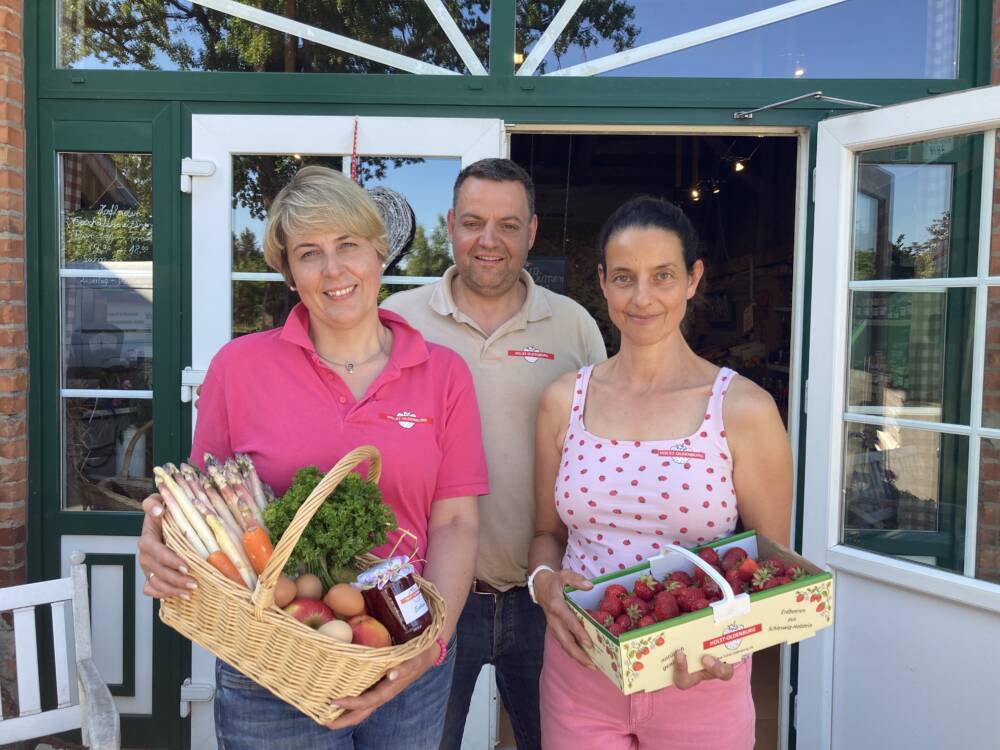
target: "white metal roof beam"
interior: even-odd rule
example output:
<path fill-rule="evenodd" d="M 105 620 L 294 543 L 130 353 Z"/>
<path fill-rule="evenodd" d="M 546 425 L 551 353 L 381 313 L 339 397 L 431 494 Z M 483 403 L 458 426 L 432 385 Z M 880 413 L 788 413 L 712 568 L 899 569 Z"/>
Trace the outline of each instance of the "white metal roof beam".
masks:
<path fill-rule="evenodd" d="M 531 76 L 539 66 L 580 6 L 584 0 L 566 0 L 549 25 L 538 39 L 531 52 L 517 71 L 516 76 Z"/>
<path fill-rule="evenodd" d="M 425 0 L 425 3 L 432 13 L 468 69 L 471 74 L 483 76 L 488 75 L 487 71 L 453 18 L 444 5 L 443 0 Z"/>
<path fill-rule="evenodd" d="M 255 8 L 234 0 L 190 0 L 199 5 L 214 10 L 324 46 L 345 52 L 415 74 L 446 75 L 459 75 L 454 71 L 427 63 L 334 33 Z"/>
<path fill-rule="evenodd" d="M 671 37 L 662 40 L 551 72 L 546 76 L 591 76 L 675 52 L 762 27 L 844 2 L 846 0 L 794 0 L 783 4 Z"/>

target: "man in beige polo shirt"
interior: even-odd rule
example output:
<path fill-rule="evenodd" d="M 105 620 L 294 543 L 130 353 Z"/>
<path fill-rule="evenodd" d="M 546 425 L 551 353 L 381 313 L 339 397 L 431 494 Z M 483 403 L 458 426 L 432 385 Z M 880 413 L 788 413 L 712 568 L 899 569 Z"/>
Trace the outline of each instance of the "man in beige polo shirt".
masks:
<path fill-rule="evenodd" d="M 491 493 L 480 499 L 480 540 L 473 591 L 460 618 L 454 678 L 441 749 L 459 750 L 471 696 L 482 666 L 493 663 L 501 697 L 510 715 L 519 750 L 541 748 L 538 712 L 538 679 L 542 661 L 545 620 L 541 610 L 533 604 L 526 589 L 528 548 L 532 540 L 534 516 L 533 479 L 534 430 L 537 405 L 543 388 L 561 374 L 606 358 L 606 351 L 596 323 L 580 305 L 566 297 L 537 286 L 523 267 L 535 237 L 534 188 L 528 174 L 511 160 L 486 158 L 465 168 L 457 178 L 447 224 L 456 262 L 437 283 L 392 295 L 382 306 L 401 314 L 430 341 L 451 347 L 465 359 L 473 374 L 481 414 Z"/>

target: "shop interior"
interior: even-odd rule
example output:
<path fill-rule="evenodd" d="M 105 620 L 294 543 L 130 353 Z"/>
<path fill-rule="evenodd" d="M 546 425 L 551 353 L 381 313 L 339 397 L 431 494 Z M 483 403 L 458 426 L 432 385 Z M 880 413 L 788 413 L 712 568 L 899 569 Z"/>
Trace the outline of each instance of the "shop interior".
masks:
<path fill-rule="evenodd" d="M 797 140 L 788 136 L 581 134 L 513 134 L 510 155 L 530 173 L 535 183 L 539 232 L 528 263 L 535 280 L 584 304 L 600 325 L 610 354 L 618 349 L 615 330 L 609 321 L 597 279 L 595 242 L 604 219 L 619 205 L 635 195 L 646 194 L 664 198 L 681 206 L 694 223 L 701 240 L 706 273 L 687 318 L 686 337 L 696 352 L 716 363 L 731 367 L 772 393 L 787 426 L 792 333 L 792 307 Z M 779 665 L 777 648 L 754 654 L 753 690 L 757 711 L 757 748 L 778 748 Z M 501 736 L 501 746 L 513 746 L 513 741 Z"/>

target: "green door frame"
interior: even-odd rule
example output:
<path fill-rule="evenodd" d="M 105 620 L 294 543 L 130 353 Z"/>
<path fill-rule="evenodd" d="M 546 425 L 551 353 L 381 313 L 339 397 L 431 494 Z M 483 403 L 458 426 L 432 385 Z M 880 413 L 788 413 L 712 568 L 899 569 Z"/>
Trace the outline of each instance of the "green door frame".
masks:
<path fill-rule="evenodd" d="M 158 290 L 154 297 L 155 454 L 157 462 L 182 456 L 189 446 L 190 410 L 180 408 L 179 370 L 190 358 L 190 285 L 191 199 L 178 193 L 180 157 L 191 154 L 191 115 L 197 113 L 299 114 L 461 117 L 498 117 L 511 124 L 733 126 L 733 111 L 755 108 L 817 90 L 848 99 L 887 104 L 988 84 L 990 66 L 991 0 L 963 0 L 959 32 L 959 77 L 953 80 L 847 79 L 554 78 L 514 76 L 515 0 L 492 0 L 489 77 L 388 75 L 72 70 L 55 69 L 57 0 L 24 3 L 26 156 L 28 333 L 31 349 L 30 390 L 43 397 L 29 399 L 29 443 L 38 459 L 29 462 L 28 576 L 33 581 L 53 576 L 60 536 L 67 534 L 137 535 L 141 520 L 136 514 L 61 513 L 52 485 L 59 454 L 57 393 L 58 329 L 57 259 L 53 255 L 55 150 L 65 148 L 122 150 L 122 141 L 99 132 L 146 132 L 146 149 L 154 155 L 154 265 Z M 810 173 L 815 164 L 817 122 L 847 109 L 811 100 L 757 114 L 750 126 L 808 127 Z M 128 731 L 127 741 L 179 747 L 187 740 L 187 722 Z M 157 624 L 153 648 L 157 663 L 188 664 L 190 647 Z M 177 707 L 179 679 L 156 679 L 154 712 L 169 717 Z M 803 332 L 810 328 L 811 243 L 807 238 L 804 264 Z M 799 413 L 798 518 L 802 513 L 802 483 L 807 414 Z M 808 376 L 809 339 L 802 337 L 800 390 Z M 814 210 L 811 197 L 804 207 L 807 237 L 812 235 Z M 801 549 L 801 525 L 793 544 Z"/>

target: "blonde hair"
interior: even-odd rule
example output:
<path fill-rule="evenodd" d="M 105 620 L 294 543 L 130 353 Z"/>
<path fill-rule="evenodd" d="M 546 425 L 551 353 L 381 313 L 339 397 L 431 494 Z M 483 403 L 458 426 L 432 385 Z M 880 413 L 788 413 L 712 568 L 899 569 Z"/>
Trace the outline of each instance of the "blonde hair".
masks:
<path fill-rule="evenodd" d="M 270 206 L 264 240 L 264 257 L 268 266 L 281 273 L 289 284 L 293 283 L 288 263 L 287 244 L 289 236 L 326 231 L 332 229 L 369 240 L 373 244 L 380 259 L 385 260 L 389 252 L 387 233 L 382 215 L 365 190 L 341 173 L 323 166 L 307 166 L 299 170 L 292 179 L 277 195 Z"/>

